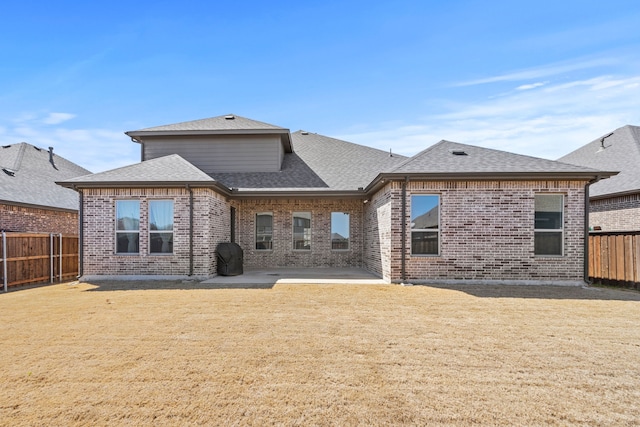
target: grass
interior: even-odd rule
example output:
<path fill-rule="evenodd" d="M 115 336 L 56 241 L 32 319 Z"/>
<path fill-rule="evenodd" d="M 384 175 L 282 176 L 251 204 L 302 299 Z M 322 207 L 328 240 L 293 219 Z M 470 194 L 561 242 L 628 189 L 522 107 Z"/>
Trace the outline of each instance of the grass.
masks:
<path fill-rule="evenodd" d="M 355 285 L 277 285 L 270 289 L 211 289 L 204 285 L 173 282 L 125 285 L 106 283 L 74 283 L 19 290 L 0 296 L 0 356 L 3 364 L 0 370 L 0 425 L 419 425 L 640 425 L 640 293 L 601 288 L 474 286 L 455 288 Z"/>

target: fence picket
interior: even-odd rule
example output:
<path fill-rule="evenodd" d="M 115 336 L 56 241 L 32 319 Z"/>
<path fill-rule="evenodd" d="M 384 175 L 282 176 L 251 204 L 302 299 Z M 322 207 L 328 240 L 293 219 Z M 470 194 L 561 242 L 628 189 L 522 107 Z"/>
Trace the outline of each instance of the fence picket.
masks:
<path fill-rule="evenodd" d="M 640 290 L 640 231 L 632 232 L 595 232 L 589 234 L 589 276 L 591 280 L 602 283 L 636 288 Z"/>
<path fill-rule="evenodd" d="M 45 283 L 51 280 L 60 281 L 76 277 L 79 271 L 79 236 L 69 236 L 32 233 L 7 232 L 3 234 L 1 253 L 6 253 L 6 260 L 0 260 L 2 267 L 2 279 L 8 287 L 28 284 Z"/>

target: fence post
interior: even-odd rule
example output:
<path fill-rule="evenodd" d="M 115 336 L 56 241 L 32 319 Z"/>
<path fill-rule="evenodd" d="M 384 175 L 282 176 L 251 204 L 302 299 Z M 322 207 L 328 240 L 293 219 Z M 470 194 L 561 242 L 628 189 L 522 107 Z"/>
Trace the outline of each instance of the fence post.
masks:
<path fill-rule="evenodd" d="M 50 233 L 50 284 L 54 282 L 54 248 L 53 233 Z"/>
<path fill-rule="evenodd" d="M 59 277 L 61 283 L 63 280 L 63 241 L 62 233 L 59 233 Z"/>
<path fill-rule="evenodd" d="M 4 290 L 5 294 L 8 290 L 7 263 L 7 253 L 6 236 L 6 232 L 2 230 L 2 237 L 3 255 L 2 253 L 3 259 L 3 274 Z"/>

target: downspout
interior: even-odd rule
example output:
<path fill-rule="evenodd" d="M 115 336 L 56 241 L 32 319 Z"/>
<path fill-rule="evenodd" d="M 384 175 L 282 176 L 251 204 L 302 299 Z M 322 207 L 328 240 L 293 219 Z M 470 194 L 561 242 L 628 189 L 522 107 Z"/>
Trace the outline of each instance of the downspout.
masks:
<path fill-rule="evenodd" d="M 79 239 L 78 243 L 79 255 L 78 275 L 78 279 L 83 276 L 83 229 L 84 231 L 83 222 L 83 193 L 81 189 L 77 189 L 79 196 Z"/>
<path fill-rule="evenodd" d="M 188 276 L 193 276 L 194 264 L 194 254 L 193 241 L 194 229 L 193 225 L 194 211 L 194 201 L 193 190 L 188 183 L 185 188 L 189 191 L 189 272 Z"/>
<path fill-rule="evenodd" d="M 401 240 L 402 238 L 401 247 L 401 277 L 403 284 L 406 280 L 406 189 L 408 181 L 408 177 L 406 175 L 405 178 L 401 185 L 402 193 L 402 201 L 401 218 L 402 216 L 401 225 Z"/>
<path fill-rule="evenodd" d="M 589 201 L 590 185 L 598 181 L 601 178 L 597 177 L 596 178 L 588 182 L 585 187 L 584 202 L 584 236 L 583 275 L 583 279 L 585 283 L 590 284 L 592 283 L 589 277 L 589 233 L 590 229 L 589 224 L 589 219 L 590 203 Z"/>

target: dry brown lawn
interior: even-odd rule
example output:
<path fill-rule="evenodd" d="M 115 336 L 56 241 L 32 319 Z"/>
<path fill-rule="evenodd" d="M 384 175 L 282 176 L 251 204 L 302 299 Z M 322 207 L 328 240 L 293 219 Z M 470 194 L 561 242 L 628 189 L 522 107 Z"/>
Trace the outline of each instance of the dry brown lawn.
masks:
<path fill-rule="evenodd" d="M 0 425 L 370 425 L 640 425 L 640 293 L 599 288 L 578 288 L 498 286 L 453 288 L 358 285 L 277 285 L 270 289 L 215 289 L 199 283 L 72 283 L 0 293 L 0 392 Z"/>

